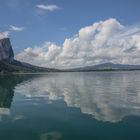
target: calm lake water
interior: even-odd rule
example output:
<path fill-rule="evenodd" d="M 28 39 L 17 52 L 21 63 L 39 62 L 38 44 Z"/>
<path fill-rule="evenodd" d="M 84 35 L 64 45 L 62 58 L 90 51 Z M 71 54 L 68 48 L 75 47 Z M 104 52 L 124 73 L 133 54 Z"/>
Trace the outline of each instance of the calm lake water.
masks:
<path fill-rule="evenodd" d="M 72 73 L 52 73 L 36 75 L 28 75 L 6 76 L 0 77 L 0 140 L 139 140 L 140 138 L 140 71 L 132 71 L 126 72 L 102 72 Z"/>

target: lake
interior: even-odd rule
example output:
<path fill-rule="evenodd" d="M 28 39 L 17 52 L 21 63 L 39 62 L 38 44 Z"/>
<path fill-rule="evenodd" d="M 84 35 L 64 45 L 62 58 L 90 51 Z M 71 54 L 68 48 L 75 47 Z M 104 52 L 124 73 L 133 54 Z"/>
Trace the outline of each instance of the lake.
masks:
<path fill-rule="evenodd" d="M 1 76 L 0 79 L 0 140 L 136 140 L 140 139 L 140 71 L 119 71 L 113 72 L 89 72 L 81 73 L 83 72 L 61 73 L 35 74 L 5 76 Z"/>

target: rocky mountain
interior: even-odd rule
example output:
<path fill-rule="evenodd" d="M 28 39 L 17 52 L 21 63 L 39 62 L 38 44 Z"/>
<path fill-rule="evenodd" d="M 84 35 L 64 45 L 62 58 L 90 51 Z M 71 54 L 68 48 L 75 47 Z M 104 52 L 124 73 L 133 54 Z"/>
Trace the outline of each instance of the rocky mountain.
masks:
<path fill-rule="evenodd" d="M 49 68 L 45 68 L 36 66 L 26 63 L 18 61 L 14 59 L 14 54 L 11 43 L 10 44 L 10 39 L 8 38 L 3 38 L 5 39 L 0 39 L 0 74 L 12 72 L 50 72 L 57 71 L 59 70 Z"/>
<path fill-rule="evenodd" d="M 0 42 L 0 62 L 1 60 L 5 60 L 12 61 L 14 58 L 14 53 L 11 45 L 10 40 L 9 38 L 3 38 L 5 39 L 1 39 Z"/>

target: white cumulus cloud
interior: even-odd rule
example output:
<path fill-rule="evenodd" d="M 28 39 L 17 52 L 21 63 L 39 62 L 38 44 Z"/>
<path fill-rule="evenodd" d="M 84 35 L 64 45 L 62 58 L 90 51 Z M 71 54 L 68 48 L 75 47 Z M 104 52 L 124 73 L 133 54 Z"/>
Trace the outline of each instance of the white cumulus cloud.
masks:
<path fill-rule="evenodd" d="M 53 12 L 52 11 L 58 10 L 60 8 L 56 5 L 47 5 L 43 4 L 40 4 L 36 5 L 37 8 L 41 10 Z"/>
<path fill-rule="evenodd" d="M 64 42 L 61 46 L 55 45 L 57 44 L 45 42 L 40 46 L 36 46 L 32 48 L 28 48 L 17 54 L 16 58 L 19 60 L 42 66 L 58 68 L 69 68 L 76 67 L 93 65 L 108 62 L 126 64 L 140 64 L 140 25 L 136 25 L 128 27 L 121 24 L 120 22 L 113 18 L 111 18 L 104 21 L 96 22 L 89 26 L 80 29 L 77 34 L 70 38 L 66 38 Z"/>

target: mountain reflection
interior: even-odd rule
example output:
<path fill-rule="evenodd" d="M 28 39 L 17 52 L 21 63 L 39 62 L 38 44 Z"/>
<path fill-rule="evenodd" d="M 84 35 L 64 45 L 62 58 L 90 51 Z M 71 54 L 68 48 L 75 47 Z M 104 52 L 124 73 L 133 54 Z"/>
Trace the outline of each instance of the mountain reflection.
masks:
<path fill-rule="evenodd" d="M 68 107 L 72 107 L 79 108 L 82 113 L 92 115 L 96 119 L 100 121 L 104 121 L 115 122 L 121 121 L 124 117 L 132 115 L 140 115 L 140 85 L 139 87 L 140 80 L 140 76 L 138 76 L 137 72 L 96 72 L 92 73 L 53 73 L 35 78 L 27 82 L 24 82 L 24 84 L 20 84 L 15 88 L 15 92 L 18 92 L 26 97 L 31 99 L 36 98 L 40 98 L 52 103 L 56 100 L 62 100 L 66 103 Z M 7 95 L 8 98 L 12 97 Z"/>
<path fill-rule="evenodd" d="M 10 109 L 14 95 L 14 92 L 15 86 L 23 82 L 24 81 L 26 81 L 34 76 L 30 75 L 15 75 L 11 76 L 7 75 L 8 76 L 1 76 L 0 79 L 0 118 L 3 115 L 9 115 L 10 113 Z"/>

